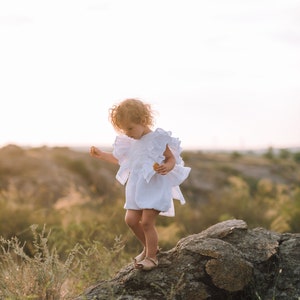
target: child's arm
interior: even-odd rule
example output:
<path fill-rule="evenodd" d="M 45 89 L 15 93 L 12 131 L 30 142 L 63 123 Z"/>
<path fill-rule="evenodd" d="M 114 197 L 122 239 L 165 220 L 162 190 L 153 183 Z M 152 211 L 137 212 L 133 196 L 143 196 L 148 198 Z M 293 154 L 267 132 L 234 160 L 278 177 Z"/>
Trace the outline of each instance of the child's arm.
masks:
<path fill-rule="evenodd" d="M 167 145 L 166 148 L 166 149 L 163 154 L 165 157 L 165 158 L 164 162 L 155 168 L 155 171 L 160 174 L 163 175 L 165 175 L 173 169 L 176 163 L 175 157 Z"/>
<path fill-rule="evenodd" d="M 90 149 L 90 155 L 93 157 L 98 158 L 105 161 L 115 164 L 118 164 L 118 160 L 115 158 L 111 152 L 105 152 L 93 146 Z"/>

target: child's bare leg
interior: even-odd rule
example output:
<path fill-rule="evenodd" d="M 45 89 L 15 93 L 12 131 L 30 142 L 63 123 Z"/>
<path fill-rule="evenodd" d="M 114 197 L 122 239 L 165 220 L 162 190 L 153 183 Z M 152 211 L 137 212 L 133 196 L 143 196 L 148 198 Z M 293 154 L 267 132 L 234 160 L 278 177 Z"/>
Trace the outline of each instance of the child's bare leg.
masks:
<path fill-rule="evenodd" d="M 146 246 L 146 240 L 143 228 L 141 224 L 142 215 L 143 211 L 141 210 L 127 210 L 125 217 L 125 221 L 126 223 L 130 228 L 138 239 L 142 244 L 145 248 Z"/>
<path fill-rule="evenodd" d="M 159 213 L 159 211 L 152 209 L 144 209 L 142 215 L 141 226 L 142 226 L 146 242 L 146 256 L 151 258 L 156 259 L 156 257 L 158 246 L 158 235 L 155 226 L 156 218 Z"/>

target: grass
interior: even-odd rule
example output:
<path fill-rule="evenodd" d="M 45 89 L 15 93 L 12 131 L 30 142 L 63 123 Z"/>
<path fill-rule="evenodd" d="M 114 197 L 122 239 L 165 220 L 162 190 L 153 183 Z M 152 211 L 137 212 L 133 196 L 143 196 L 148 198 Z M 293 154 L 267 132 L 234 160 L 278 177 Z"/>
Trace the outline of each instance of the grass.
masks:
<path fill-rule="evenodd" d="M 46 233 L 45 225 L 40 232 L 37 225 L 32 225 L 31 230 L 33 238 L 33 246 L 32 253 L 27 253 L 24 249 L 25 243 L 22 244 L 16 237 L 9 239 L 0 238 L 0 298 L 5 300 L 26 299 L 53 300 L 56 299 L 71 299 L 97 280 L 108 278 L 125 263 L 126 259 L 122 256 L 124 244 L 120 238 L 116 238 L 115 244 L 111 249 L 107 249 L 97 242 L 92 242 L 88 247 L 77 244 L 66 255 L 64 260 L 60 258 L 55 248 L 49 249 L 48 241 L 51 232 Z"/>

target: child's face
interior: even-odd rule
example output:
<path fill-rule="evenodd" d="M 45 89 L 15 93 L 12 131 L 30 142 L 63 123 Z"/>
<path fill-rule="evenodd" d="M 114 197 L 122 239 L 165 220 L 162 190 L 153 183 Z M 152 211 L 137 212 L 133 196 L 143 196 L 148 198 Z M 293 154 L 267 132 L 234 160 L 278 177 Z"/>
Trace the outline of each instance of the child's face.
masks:
<path fill-rule="evenodd" d="M 132 138 L 135 139 L 139 139 L 144 135 L 150 132 L 151 131 L 149 127 L 141 124 L 138 124 L 130 122 L 131 123 L 126 124 L 126 126 L 124 126 L 123 131 L 127 136 Z"/>

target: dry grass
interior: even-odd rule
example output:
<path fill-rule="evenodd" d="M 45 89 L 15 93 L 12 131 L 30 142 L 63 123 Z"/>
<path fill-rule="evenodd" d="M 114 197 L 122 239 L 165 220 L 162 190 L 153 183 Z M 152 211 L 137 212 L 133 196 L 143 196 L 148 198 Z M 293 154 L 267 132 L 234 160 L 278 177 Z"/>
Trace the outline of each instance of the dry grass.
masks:
<path fill-rule="evenodd" d="M 0 237 L 0 298 L 9 300 L 18 299 L 33 299 L 46 300 L 69 299 L 81 293 L 83 289 L 100 279 L 107 279 L 127 261 L 121 255 L 124 245 L 120 239 L 116 239 L 114 247 L 108 250 L 100 244 L 96 242 L 92 243 L 88 247 L 77 244 L 66 256 L 64 260 L 59 257 L 55 248 L 49 249 L 48 241 L 50 233 L 46 234 L 45 226 L 40 233 L 36 225 L 32 225 L 31 229 L 33 237 L 33 255 L 28 254 L 24 249 L 24 245 L 15 237 L 8 240 Z"/>

